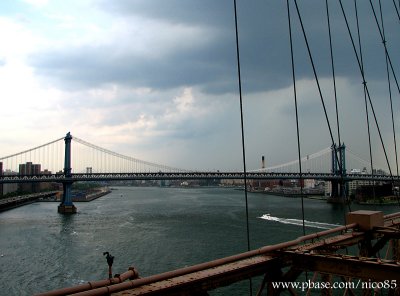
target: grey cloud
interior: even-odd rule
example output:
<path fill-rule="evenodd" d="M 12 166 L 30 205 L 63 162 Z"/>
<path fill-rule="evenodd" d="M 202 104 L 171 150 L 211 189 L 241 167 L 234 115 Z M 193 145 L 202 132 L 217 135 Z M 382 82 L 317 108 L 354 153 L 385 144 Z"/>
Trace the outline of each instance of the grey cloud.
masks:
<path fill-rule="evenodd" d="M 31 64 L 35 69 L 37 74 L 52 78 L 57 85 L 69 88 L 89 88 L 111 83 L 164 90 L 188 85 L 201 87 L 204 92 L 218 93 L 235 92 L 237 88 L 235 43 L 234 34 L 233 9 L 231 1 L 160 1 L 133 1 L 103 2 L 100 7 L 117 17 L 123 17 L 127 19 L 132 15 L 138 15 L 173 23 L 179 23 L 205 27 L 210 31 L 215 31 L 217 38 L 214 42 L 206 42 L 197 48 L 180 48 L 178 43 L 174 51 L 160 59 L 156 59 L 150 55 L 139 56 L 125 48 L 119 48 L 120 55 L 112 55 L 118 45 L 84 46 L 55 51 L 49 50 L 31 56 Z M 283 87 L 291 84 L 291 71 L 286 4 L 282 1 L 276 2 L 254 1 L 250 4 L 239 1 L 238 11 L 239 19 L 239 31 L 243 85 L 245 91 L 252 92 Z M 310 3 L 300 2 L 300 7 L 318 73 L 322 78 L 331 75 L 329 49 L 326 20 L 324 13 L 325 5 L 320 1 Z M 331 9 L 332 25 L 336 71 L 338 75 L 360 77 L 360 74 L 339 6 L 335 2 Z M 382 75 L 384 56 L 382 46 L 367 2 L 360 6 L 363 43 L 368 50 L 364 50 L 366 74 L 368 78 L 375 79 Z M 294 7 L 292 6 L 292 16 L 296 72 L 297 78 L 312 77 L 312 70 Z M 387 34 L 393 49 L 399 43 L 392 28 L 388 25 Z M 353 8 L 349 5 L 345 5 L 352 22 L 352 31 L 355 33 Z M 394 21 L 393 13 L 385 21 L 391 25 Z M 158 51 L 163 52 L 162 43 Z"/>
<path fill-rule="evenodd" d="M 165 1 L 161 0 L 151 1 L 141 0 L 133 2 L 128 0 L 123 0 L 121 1 L 104 1 L 98 6 L 107 11 L 119 15 L 123 15 L 127 16 L 132 15 L 138 15 L 162 20 L 174 23 L 194 24 L 205 25 L 203 24 L 214 25 L 232 21 L 233 2 L 229 0 L 215 1 L 211 0 L 195 1 L 191 0 L 187 1 L 175 0 Z"/>

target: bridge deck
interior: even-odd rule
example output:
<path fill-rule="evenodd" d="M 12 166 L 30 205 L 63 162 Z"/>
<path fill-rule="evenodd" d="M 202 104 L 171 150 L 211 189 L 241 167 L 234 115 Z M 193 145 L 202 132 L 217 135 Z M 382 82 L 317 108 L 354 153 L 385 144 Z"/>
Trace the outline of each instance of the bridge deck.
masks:
<path fill-rule="evenodd" d="M 125 173 L 74 173 L 69 176 L 62 174 L 19 175 L 0 175 L 0 184 L 11 183 L 51 182 L 58 182 L 62 183 L 66 182 L 85 181 L 114 181 L 137 180 L 219 180 L 223 179 L 240 180 L 244 179 L 244 172 L 127 172 Z M 360 174 L 348 174 L 341 176 L 336 174 L 328 173 L 309 172 L 300 174 L 297 172 L 247 172 L 246 178 L 250 180 L 287 179 L 310 179 L 330 181 L 335 180 L 342 180 L 346 182 L 356 180 L 372 180 L 385 182 L 396 181 L 400 181 L 400 176 Z"/>

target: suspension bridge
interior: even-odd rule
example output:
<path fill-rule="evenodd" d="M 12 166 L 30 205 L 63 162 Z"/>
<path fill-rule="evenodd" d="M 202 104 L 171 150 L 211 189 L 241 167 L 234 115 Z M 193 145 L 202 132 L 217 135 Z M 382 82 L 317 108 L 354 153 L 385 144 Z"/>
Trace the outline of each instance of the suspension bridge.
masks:
<path fill-rule="evenodd" d="M 249 170 L 246 174 L 242 171 L 198 171 L 178 168 L 150 162 L 117 153 L 90 143 L 68 133 L 66 136 L 28 150 L 0 158 L 3 173 L 0 177 L 0 184 L 13 183 L 28 183 L 57 182 L 63 184 L 64 190 L 60 209 L 69 208 L 75 209 L 71 196 L 71 186 L 73 182 L 82 181 L 115 181 L 138 180 L 212 180 L 231 179 L 242 180 L 246 178 L 251 180 L 288 179 L 311 179 L 328 181 L 337 186 L 353 180 L 376 181 L 384 182 L 399 181 L 399 176 L 393 176 L 379 172 L 347 173 L 345 165 L 351 163 L 352 167 L 365 168 L 369 162 L 363 160 L 352 152 L 348 153 L 350 161 L 346 159 L 345 146 L 327 148 L 301 158 L 301 163 L 305 171 L 299 174 L 299 164 L 297 160 L 269 167 Z M 336 156 L 338 150 L 342 156 L 342 171 L 339 171 Z M 338 195 L 340 190 L 336 189 L 330 194 L 333 196 Z"/>

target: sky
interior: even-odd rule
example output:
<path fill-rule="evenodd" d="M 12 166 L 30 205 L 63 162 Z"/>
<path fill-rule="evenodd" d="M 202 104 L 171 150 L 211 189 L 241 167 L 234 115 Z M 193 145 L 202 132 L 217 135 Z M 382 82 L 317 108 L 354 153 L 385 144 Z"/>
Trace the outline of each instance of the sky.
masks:
<path fill-rule="evenodd" d="M 116 152 L 144 160 L 187 169 L 237 170 L 242 168 L 242 151 L 233 0 L 120 0 L 116 1 L 94 0 L 5 0 L 0 2 L 0 89 L 1 105 L 0 128 L 0 155 L 5 156 L 43 144 L 64 136 L 68 132 L 81 139 Z M 296 123 L 286 1 L 237 0 L 246 158 L 248 170 L 260 168 L 263 154 L 269 166 L 297 159 Z M 361 158 L 369 160 L 368 140 L 362 79 L 338 2 L 329 0 L 337 90 L 341 141 Z M 293 1 L 290 1 L 300 134 L 301 155 L 311 154 L 330 146 L 332 141 Z M 358 9 L 365 75 L 390 163 L 395 167 L 394 147 L 384 49 L 368 1 L 359 1 Z M 325 1 L 297 1 L 314 61 L 334 140 L 338 141 Z M 400 22 L 392 1 L 382 1 L 385 31 L 388 49 L 396 75 L 400 76 L 399 36 Z M 377 167 L 387 168 L 376 127 L 370 113 L 373 157 Z M 391 85 L 396 133 L 398 139 L 400 98 L 391 73 Z M 343 1 L 352 32 L 356 34 L 354 6 L 352 1 Z"/>

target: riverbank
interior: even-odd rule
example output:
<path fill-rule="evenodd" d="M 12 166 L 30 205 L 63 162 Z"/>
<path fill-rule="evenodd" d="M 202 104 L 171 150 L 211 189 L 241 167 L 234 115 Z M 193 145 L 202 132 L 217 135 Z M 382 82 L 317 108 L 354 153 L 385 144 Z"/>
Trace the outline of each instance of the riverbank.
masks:
<path fill-rule="evenodd" d="M 53 191 L 49 192 L 45 192 L 26 195 L 17 196 L 3 199 L 0 200 L 0 212 L 6 211 L 12 209 L 33 203 L 43 198 L 53 198 L 57 195 L 58 191 Z"/>
<path fill-rule="evenodd" d="M 363 205 L 376 205 L 381 206 L 392 205 L 396 205 L 400 204 L 399 200 L 397 196 L 391 195 L 392 196 L 379 197 L 375 198 L 371 198 L 364 201 L 356 201 L 358 204 Z"/>
<path fill-rule="evenodd" d="M 73 194 L 72 199 L 73 202 L 89 202 L 99 198 L 108 194 L 112 191 L 109 187 L 100 187 L 95 189 L 91 189 L 90 191 L 82 192 L 82 191 L 77 194 Z M 52 198 L 51 197 L 47 198 L 43 198 L 39 201 L 46 202 L 61 202 L 62 197 L 62 193 L 58 194 L 58 195 Z"/>
<path fill-rule="evenodd" d="M 101 188 L 97 190 L 97 188 L 95 191 L 85 195 L 83 198 L 79 197 L 72 198 L 73 202 L 89 202 L 99 198 L 106 195 L 110 193 L 112 191 L 107 187 L 101 187 Z"/>
<path fill-rule="evenodd" d="M 38 202 L 61 202 L 62 192 L 58 191 L 53 191 L 49 192 L 45 192 L 19 196 L 2 199 L 0 201 L 0 212 L 6 211 L 33 203 Z M 97 199 L 110 193 L 112 191 L 107 187 L 102 187 L 92 191 L 83 195 L 77 196 L 72 198 L 72 202 L 89 202 Z"/>

